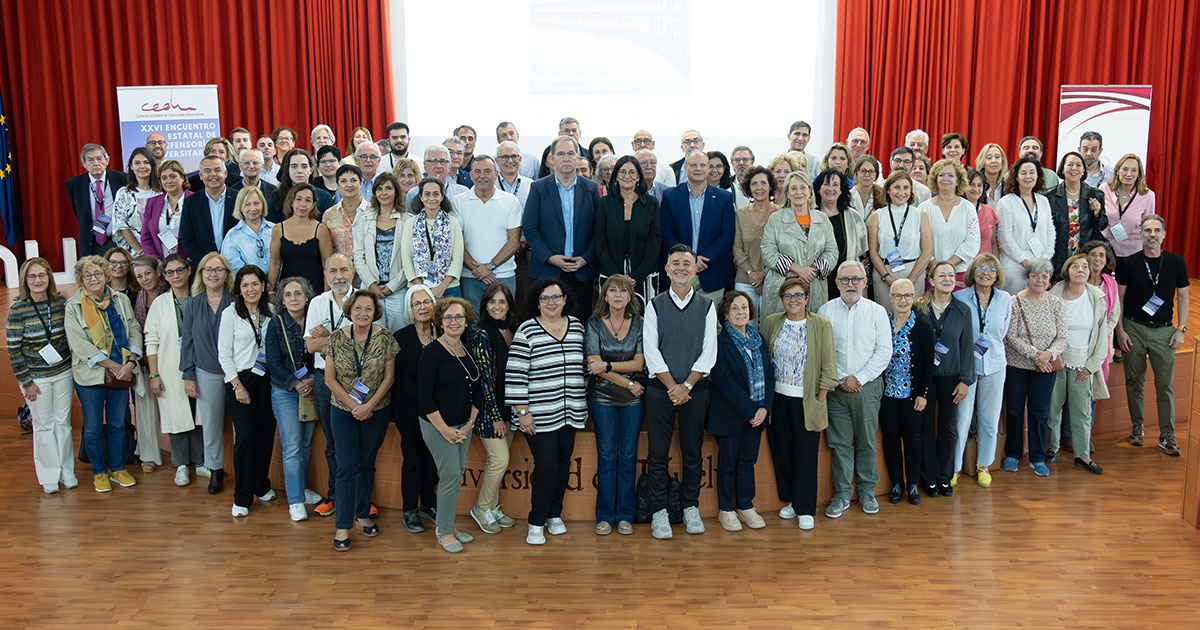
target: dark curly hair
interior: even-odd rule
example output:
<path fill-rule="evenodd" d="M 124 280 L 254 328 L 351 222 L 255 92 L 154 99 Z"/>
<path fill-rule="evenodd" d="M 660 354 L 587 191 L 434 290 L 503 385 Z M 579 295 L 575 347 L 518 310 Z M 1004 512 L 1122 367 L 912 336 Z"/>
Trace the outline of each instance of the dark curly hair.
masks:
<path fill-rule="evenodd" d="M 564 296 L 563 312 L 566 316 L 568 306 L 574 303 L 575 296 L 569 287 L 560 278 L 550 277 L 543 277 L 533 281 L 526 291 L 525 310 L 524 314 L 526 319 L 531 319 L 536 317 L 540 314 L 539 299 L 542 293 L 551 286 L 558 286 Z"/>
<path fill-rule="evenodd" d="M 753 199 L 750 190 L 750 183 L 755 175 L 762 174 L 766 176 L 769 188 L 770 188 L 769 199 L 774 200 L 774 194 L 776 187 L 774 175 L 770 170 L 763 166 L 759 165 L 754 165 L 743 174 L 738 183 L 741 190 L 747 198 Z"/>
<path fill-rule="evenodd" d="M 820 200 L 820 190 L 823 185 L 828 182 L 830 178 L 836 179 L 840 192 L 836 204 L 838 212 L 844 212 L 850 207 L 851 201 L 851 190 L 849 177 L 842 171 L 830 168 L 822 171 L 812 180 L 812 186 L 815 196 Z"/>

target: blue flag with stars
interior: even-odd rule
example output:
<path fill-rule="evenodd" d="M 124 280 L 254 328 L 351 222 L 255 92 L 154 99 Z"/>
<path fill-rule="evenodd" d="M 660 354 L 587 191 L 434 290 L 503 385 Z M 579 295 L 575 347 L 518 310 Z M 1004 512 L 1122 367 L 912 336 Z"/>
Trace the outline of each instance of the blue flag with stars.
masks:
<path fill-rule="evenodd" d="M 0 95 L 0 219 L 4 224 L 6 237 L 9 248 L 15 251 L 21 236 L 21 226 L 17 204 L 15 180 L 13 176 L 11 148 L 8 139 L 8 122 L 4 112 L 2 95 Z"/>

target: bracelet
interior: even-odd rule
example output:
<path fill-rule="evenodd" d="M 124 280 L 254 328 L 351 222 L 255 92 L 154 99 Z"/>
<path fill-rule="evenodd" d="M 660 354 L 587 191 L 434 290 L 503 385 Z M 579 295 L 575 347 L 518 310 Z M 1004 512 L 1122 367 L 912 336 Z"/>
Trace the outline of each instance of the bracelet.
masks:
<path fill-rule="evenodd" d="M 157 372 L 151 372 L 148 376 L 152 379 L 156 378 L 160 378 L 160 374 Z"/>

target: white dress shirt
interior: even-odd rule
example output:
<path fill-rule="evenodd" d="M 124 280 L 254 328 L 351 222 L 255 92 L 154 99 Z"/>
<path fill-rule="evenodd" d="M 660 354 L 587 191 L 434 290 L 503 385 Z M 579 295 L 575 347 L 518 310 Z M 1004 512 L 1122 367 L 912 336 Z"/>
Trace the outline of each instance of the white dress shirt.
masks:
<path fill-rule="evenodd" d="M 852 306 L 847 306 L 844 300 L 839 297 L 827 302 L 818 310 L 818 314 L 830 321 L 833 331 L 839 382 L 853 375 L 862 386 L 879 377 L 890 362 L 892 355 L 892 331 L 888 316 L 884 308 L 870 299 L 862 298 Z"/>
<path fill-rule="evenodd" d="M 311 339 L 310 331 L 317 326 L 322 326 L 332 334 L 341 328 L 351 324 L 350 320 L 344 316 L 341 303 L 334 297 L 332 289 L 315 297 L 311 300 L 306 317 L 304 335 L 305 339 Z M 314 353 L 314 369 L 324 369 L 325 363 L 322 353 Z M 349 291 L 343 299 L 351 294 Z"/>
<path fill-rule="evenodd" d="M 930 221 L 935 261 L 947 260 L 952 256 L 958 256 L 961 261 L 956 267 L 956 272 L 965 272 L 968 265 L 979 253 L 981 239 L 976 208 L 972 203 L 964 198 L 959 197 L 959 202 L 951 212 L 949 220 L 945 218 L 941 209 L 931 199 L 919 204 L 919 209 L 925 211 Z"/>
<path fill-rule="evenodd" d="M 254 367 L 258 354 L 264 351 L 266 330 L 270 318 L 260 314 L 259 329 L 257 335 L 249 319 L 238 316 L 235 304 L 231 304 L 222 311 L 218 332 L 218 359 L 223 370 L 225 383 L 232 382 L 240 372 Z"/>
<path fill-rule="evenodd" d="M 659 341 L 657 315 L 652 301 L 647 301 L 645 314 L 643 320 L 643 348 L 646 367 L 651 378 L 660 373 L 670 372 L 669 368 L 659 349 Z M 715 304 L 710 304 L 706 316 L 703 341 L 701 354 L 689 370 L 707 376 L 715 364 L 717 356 L 717 337 L 718 323 Z M 672 290 L 668 289 L 671 298 L 679 309 L 685 308 L 697 293 L 689 287 L 689 293 L 682 299 Z"/>

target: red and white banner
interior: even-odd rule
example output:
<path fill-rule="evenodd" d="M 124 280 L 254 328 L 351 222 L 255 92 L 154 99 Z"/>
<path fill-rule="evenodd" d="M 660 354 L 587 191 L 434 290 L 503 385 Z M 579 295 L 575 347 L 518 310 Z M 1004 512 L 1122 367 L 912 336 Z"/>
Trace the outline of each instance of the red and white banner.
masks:
<path fill-rule="evenodd" d="M 1057 165 L 1065 153 L 1078 150 L 1080 137 L 1084 132 L 1093 131 L 1100 133 L 1103 139 L 1101 160 L 1109 170 L 1115 161 L 1128 152 L 1137 155 L 1145 162 L 1147 153 L 1151 107 L 1152 86 L 1092 85 L 1061 86 L 1060 101 Z"/>

